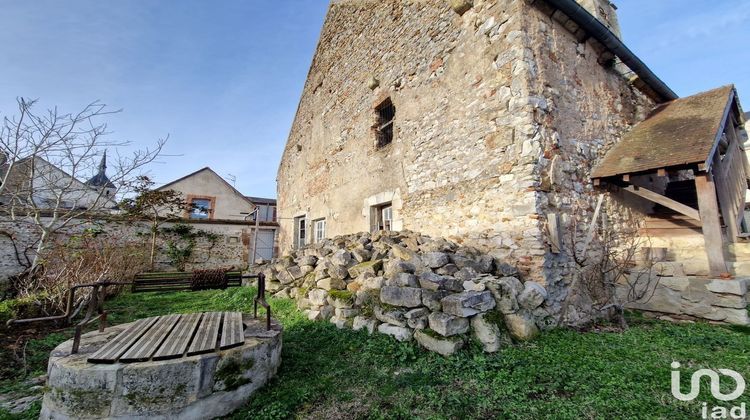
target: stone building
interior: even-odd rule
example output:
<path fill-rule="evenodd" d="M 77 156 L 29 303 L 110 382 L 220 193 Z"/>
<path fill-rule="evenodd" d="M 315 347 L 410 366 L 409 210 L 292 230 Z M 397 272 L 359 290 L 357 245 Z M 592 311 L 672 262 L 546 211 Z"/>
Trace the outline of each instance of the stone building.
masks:
<path fill-rule="evenodd" d="M 332 0 L 278 171 L 280 246 L 283 251 L 328 237 L 362 231 L 408 229 L 474 246 L 504 261 L 512 262 L 526 278 L 542 283 L 550 293 L 546 305 L 555 311 L 566 298 L 575 264 L 572 250 L 579 245 L 566 238 L 569 230 L 592 223 L 599 196 L 608 197 L 601 206 L 611 228 L 642 224 L 650 204 L 639 195 L 624 199 L 624 191 L 605 194 L 604 186 L 621 187 L 608 178 L 595 187 L 590 176 L 593 166 L 636 124 L 643 120 L 658 106 L 678 97 L 621 42 L 615 8 L 608 0 L 455 0 L 404 1 Z"/>

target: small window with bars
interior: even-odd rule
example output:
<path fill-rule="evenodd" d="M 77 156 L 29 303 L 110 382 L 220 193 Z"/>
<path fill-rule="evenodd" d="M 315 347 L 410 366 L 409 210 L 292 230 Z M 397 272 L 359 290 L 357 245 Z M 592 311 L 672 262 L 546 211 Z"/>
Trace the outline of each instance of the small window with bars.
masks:
<path fill-rule="evenodd" d="M 394 124 L 396 109 L 390 98 L 388 98 L 375 108 L 376 112 L 377 120 L 375 128 L 376 134 L 376 148 L 381 148 L 386 146 L 393 141 L 394 129 Z"/>

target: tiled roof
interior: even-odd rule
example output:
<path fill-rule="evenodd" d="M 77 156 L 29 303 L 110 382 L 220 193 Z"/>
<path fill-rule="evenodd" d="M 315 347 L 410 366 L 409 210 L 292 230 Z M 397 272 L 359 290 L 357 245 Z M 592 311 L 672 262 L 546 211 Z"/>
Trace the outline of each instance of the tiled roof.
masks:
<path fill-rule="evenodd" d="M 734 99 L 734 87 L 730 85 L 666 103 L 658 107 L 643 121 L 634 126 L 631 131 L 623 135 L 621 141 L 612 147 L 592 171 L 591 178 L 601 178 L 705 162 L 708 158 L 725 117 L 725 113 Z"/>

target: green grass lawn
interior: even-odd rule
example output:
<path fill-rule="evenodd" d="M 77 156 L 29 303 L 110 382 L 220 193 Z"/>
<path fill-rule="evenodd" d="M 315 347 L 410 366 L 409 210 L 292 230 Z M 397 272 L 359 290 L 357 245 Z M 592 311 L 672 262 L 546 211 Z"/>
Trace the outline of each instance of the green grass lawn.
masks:
<path fill-rule="evenodd" d="M 250 404 L 235 414 L 233 418 L 408 418 L 577 418 L 699 418 L 702 400 L 719 405 L 705 389 L 696 401 L 686 404 L 673 398 L 670 391 L 670 364 L 674 359 L 689 369 L 682 374 L 685 391 L 691 374 L 697 368 L 726 368 L 738 371 L 750 382 L 750 333 L 748 329 L 702 324 L 673 324 L 631 317 L 631 328 L 624 332 L 579 332 L 561 329 L 546 333 L 533 342 L 506 348 L 495 354 L 484 354 L 475 343 L 449 359 L 430 353 L 411 343 L 399 343 L 389 337 L 337 329 L 331 323 L 307 321 L 289 300 L 271 300 L 274 316 L 284 324 L 282 364 L 277 377 L 254 397 Z M 212 310 L 250 310 L 252 291 L 246 287 L 222 291 L 125 294 L 107 303 L 112 323 L 118 323 L 158 314 Z M 69 336 L 56 332 L 44 339 L 30 341 L 27 347 L 28 376 L 39 375 L 46 369 L 46 356 L 53 347 Z M 0 381 L 0 392 L 23 392 L 24 376 Z M 40 408 L 38 404 L 19 418 L 35 418 Z M 750 406 L 750 393 L 746 392 L 734 405 L 744 402 Z M 731 390 L 733 384 L 728 379 L 722 385 Z"/>

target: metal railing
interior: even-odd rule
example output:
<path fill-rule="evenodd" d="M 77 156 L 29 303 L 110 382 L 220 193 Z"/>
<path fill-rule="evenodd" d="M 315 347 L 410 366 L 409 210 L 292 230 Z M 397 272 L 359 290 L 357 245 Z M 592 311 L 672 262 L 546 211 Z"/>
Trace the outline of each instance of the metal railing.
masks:
<path fill-rule="evenodd" d="M 8 327 L 9 326 L 39 322 L 46 322 L 63 321 L 66 325 L 70 325 L 78 312 L 74 310 L 75 295 L 77 290 L 85 288 L 93 288 L 88 303 L 86 314 L 82 320 L 75 325 L 74 341 L 71 352 L 73 354 L 78 353 L 83 327 L 95 321 L 99 320 L 99 332 L 103 332 L 106 327 L 107 319 L 107 313 L 103 307 L 106 296 L 106 286 L 132 285 L 130 282 L 116 282 L 103 280 L 95 283 L 78 285 L 72 286 L 68 292 L 66 303 L 66 309 L 65 313 L 61 315 L 26 319 L 12 319 L 7 322 Z"/>

